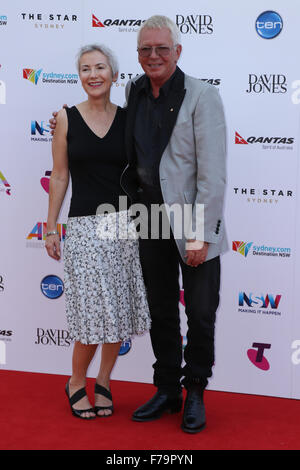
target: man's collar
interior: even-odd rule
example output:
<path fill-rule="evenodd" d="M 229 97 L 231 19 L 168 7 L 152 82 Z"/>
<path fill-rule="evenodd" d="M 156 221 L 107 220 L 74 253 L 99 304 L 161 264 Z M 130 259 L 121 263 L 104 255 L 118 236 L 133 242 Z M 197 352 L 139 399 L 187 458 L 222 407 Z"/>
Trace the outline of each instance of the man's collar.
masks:
<path fill-rule="evenodd" d="M 162 90 L 165 95 L 167 95 L 171 88 L 173 90 L 184 89 L 184 74 L 177 65 L 175 70 L 171 77 L 164 83 L 160 90 Z M 151 90 L 150 79 L 144 73 L 135 83 L 138 94 L 142 89 L 148 94 Z"/>

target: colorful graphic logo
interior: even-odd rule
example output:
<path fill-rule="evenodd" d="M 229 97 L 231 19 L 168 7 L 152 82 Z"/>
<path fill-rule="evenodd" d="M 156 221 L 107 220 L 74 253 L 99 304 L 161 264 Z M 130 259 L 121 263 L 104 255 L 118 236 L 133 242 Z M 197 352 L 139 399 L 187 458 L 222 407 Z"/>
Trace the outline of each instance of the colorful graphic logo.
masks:
<path fill-rule="evenodd" d="M 30 69 L 23 69 L 23 78 L 30 81 L 31 82 L 36 85 L 38 81 L 42 71 L 42 69 L 38 70 Z"/>
<path fill-rule="evenodd" d="M 37 222 L 36 224 L 26 238 L 28 240 L 36 240 L 41 241 L 46 239 L 47 227 L 47 222 Z M 66 224 L 57 223 L 57 230 L 59 234 L 61 242 L 65 240 L 66 232 Z"/>
<path fill-rule="evenodd" d="M 42 177 L 40 181 L 41 185 L 46 192 L 49 193 L 49 188 L 50 180 L 49 176 L 51 176 L 52 171 L 46 171 L 45 173 L 45 177 Z"/>
<path fill-rule="evenodd" d="M 41 282 L 41 290 L 44 295 L 48 298 L 51 299 L 55 299 L 60 298 L 64 291 L 64 284 L 63 282 L 58 276 L 54 275 L 49 275 L 45 277 L 44 277 L 42 281 Z"/>
<path fill-rule="evenodd" d="M 131 339 L 130 339 L 123 341 L 120 348 L 119 352 L 119 356 L 121 356 L 125 355 L 130 351 L 132 344 Z"/>
<path fill-rule="evenodd" d="M 252 292 L 248 295 L 245 294 L 245 292 L 240 292 L 239 295 L 239 306 L 244 306 L 245 303 L 248 307 L 254 307 L 252 306 L 258 307 L 263 309 L 267 309 L 270 306 L 271 309 L 277 309 L 279 305 L 282 295 L 276 295 L 275 299 L 274 296 L 270 294 L 257 296 L 254 296 Z"/>
<path fill-rule="evenodd" d="M 282 29 L 283 25 L 282 19 L 280 15 L 273 11 L 265 11 L 259 15 L 257 19 L 255 24 L 256 30 L 260 37 L 267 39 L 271 39 L 279 35 Z"/>
<path fill-rule="evenodd" d="M 247 242 L 239 241 L 233 241 L 232 244 L 232 250 L 237 252 L 244 256 L 246 258 L 253 243 L 254 242 L 245 243 Z"/>
<path fill-rule="evenodd" d="M 265 349 L 269 349 L 271 348 L 271 344 L 261 343 L 254 343 L 253 342 L 252 347 L 257 349 L 250 349 L 247 351 L 247 355 L 252 364 L 253 364 L 258 368 L 264 371 L 266 371 L 270 369 L 270 365 L 264 354 Z"/>
<path fill-rule="evenodd" d="M 5 191 L 7 195 L 11 195 L 11 189 L 10 185 L 6 179 L 1 171 L 0 172 L 0 184 L 2 183 L 4 185 L 5 189 L 1 189 L 1 185 L 0 188 L 0 192 L 4 190 Z"/>

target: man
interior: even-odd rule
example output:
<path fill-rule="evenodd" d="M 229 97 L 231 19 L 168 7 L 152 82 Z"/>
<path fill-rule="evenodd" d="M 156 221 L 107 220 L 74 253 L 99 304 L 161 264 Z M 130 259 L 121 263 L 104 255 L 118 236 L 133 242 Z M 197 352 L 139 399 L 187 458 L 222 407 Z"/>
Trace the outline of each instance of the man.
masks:
<path fill-rule="evenodd" d="M 227 244 L 222 216 L 225 185 L 225 125 L 223 109 L 219 93 L 213 86 L 186 75 L 176 66 L 182 50 L 177 27 L 169 18 L 162 16 L 153 16 L 142 25 L 138 38 L 138 57 L 145 74 L 130 81 L 126 87 L 127 109 L 126 147 L 129 164 L 121 179 L 121 184 L 133 201 L 138 201 L 150 208 L 152 204 L 193 204 L 193 224 L 197 215 L 196 204 L 204 204 L 204 236 L 188 240 L 184 237 L 164 239 L 160 230 L 159 239 L 140 239 L 140 256 L 152 320 L 151 339 L 156 361 L 154 365 L 154 381 L 157 391 L 153 398 L 134 412 L 132 420 L 144 422 L 159 418 L 165 411 L 180 412 L 182 404 L 182 393 L 180 379 L 187 392 L 183 415 L 182 428 L 185 432 L 194 433 L 201 431 L 205 426 L 205 411 L 203 399 L 203 392 L 211 375 L 214 362 L 214 332 L 215 316 L 219 301 L 220 271 L 219 255 L 226 250 Z M 185 366 L 182 370 L 182 345 L 179 314 L 179 265 L 182 272 L 186 313 L 188 321 L 187 344 L 184 351 Z M 173 234 L 175 228 L 170 219 Z"/>
<path fill-rule="evenodd" d="M 170 218 L 172 237 L 164 238 L 160 227 L 159 238 L 140 239 L 140 255 L 152 320 L 151 339 L 156 361 L 154 365 L 154 381 L 157 391 L 153 398 L 134 412 L 132 420 L 144 422 L 160 418 L 164 412 L 180 412 L 182 407 L 182 385 L 188 390 L 183 413 L 182 428 L 185 432 L 196 433 L 202 430 L 206 423 L 203 393 L 211 376 L 214 362 L 214 329 L 216 313 L 219 301 L 220 273 L 220 262 L 219 255 L 228 248 L 223 221 L 223 205 L 226 175 L 225 160 L 225 123 L 223 109 L 219 93 L 213 86 L 186 75 L 176 66 L 182 50 L 177 27 L 169 18 L 162 16 L 152 16 L 142 25 L 138 37 L 138 57 L 145 74 L 129 81 L 126 88 L 127 107 L 126 148 L 129 163 L 121 178 L 121 184 L 133 202 L 143 203 L 150 211 L 152 204 L 180 205 L 183 209 L 187 203 L 193 206 L 192 221 L 195 227 L 197 220 L 197 204 L 204 204 L 204 230 L 200 237 L 197 232 L 195 238 L 175 237 L 176 227 Z M 180 330 L 179 303 L 179 266 L 181 269 L 184 289 L 185 311 L 188 321 L 187 343 L 184 352 L 185 365 L 182 370 L 182 342 Z M 150 223 L 150 229 L 157 229 Z"/>

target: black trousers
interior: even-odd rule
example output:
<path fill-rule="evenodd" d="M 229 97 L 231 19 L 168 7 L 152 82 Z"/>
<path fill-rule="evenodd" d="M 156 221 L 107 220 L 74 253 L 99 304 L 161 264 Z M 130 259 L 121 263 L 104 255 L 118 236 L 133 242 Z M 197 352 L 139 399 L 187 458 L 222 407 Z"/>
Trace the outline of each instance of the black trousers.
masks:
<path fill-rule="evenodd" d="M 220 261 L 219 256 L 196 267 L 187 266 L 182 260 L 178 251 L 175 240 L 171 238 L 170 240 L 162 239 L 157 240 L 145 239 L 140 239 L 140 255 L 142 268 L 147 291 L 149 306 L 152 319 L 152 325 L 150 333 L 153 350 L 156 360 L 153 365 L 154 371 L 154 384 L 160 389 L 171 393 L 180 390 L 180 379 L 184 377 L 182 382 L 185 387 L 190 383 L 200 383 L 204 388 L 207 384 L 207 378 L 212 376 L 212 367 L 214 363 L 214 336 L 216 312 L 219 302 L 220 272 Z M 180 292 L 179 277 L 179 266 L 181 266 L 184 291 L 185 309 L 188 327 L 187 342 L 184 352 L 185 365 L 182 370 L 183 349 L 180 328 L 179 301 Z"/>

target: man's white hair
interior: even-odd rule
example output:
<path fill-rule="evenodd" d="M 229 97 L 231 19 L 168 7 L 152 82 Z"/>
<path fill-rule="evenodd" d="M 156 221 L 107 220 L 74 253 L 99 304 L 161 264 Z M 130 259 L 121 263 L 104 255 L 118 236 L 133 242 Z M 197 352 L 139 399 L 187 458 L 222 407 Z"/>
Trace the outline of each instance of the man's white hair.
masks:
<path fill-rule="evenodd" d="M 179 30 L 174 22 L 169 18 L 165 16 L 160 15 L 156 15 L 152 16 L 143 23 L 138 31 L 137 42 L 139 46 L 141 32 L 145 29 L 157 29 L 168 28 L 170 31 L 172 39 L 174 45 L 181 44 L 180 34 Z"/>

